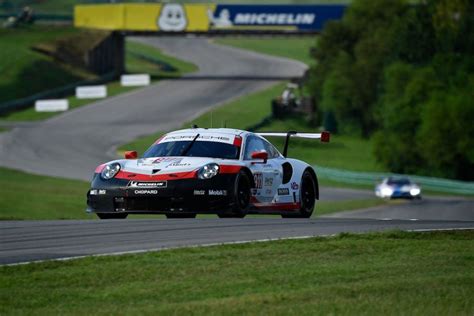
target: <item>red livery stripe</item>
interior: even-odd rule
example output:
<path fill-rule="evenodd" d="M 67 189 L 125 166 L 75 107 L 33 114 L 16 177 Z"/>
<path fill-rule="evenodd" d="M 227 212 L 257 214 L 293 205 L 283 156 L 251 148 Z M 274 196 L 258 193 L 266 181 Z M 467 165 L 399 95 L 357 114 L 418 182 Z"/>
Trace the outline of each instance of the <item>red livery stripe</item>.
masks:
<path fill-rule="evenodd" d="M 240 136 L 235 136 L 233 144 L 234 145 L 238 147 L 241 147 L 242 141 L 242 137 Z"/>
<path fill-rule="evenodd" d="M 144 181 L 168 180 L 176 180 L 196 178 L 196 171 L 180 172 L 172 173 L 157 175 L 148 175 L 135 173 L 124 171 L 120 171 L 114 178 L 120 179 L 124 179 Z"/>
<path fill-rule="evenodd" d="M 219 165 L 220 167 L 220 173 L 225 174 L 234 174 L 239 172 L 241 168 L 241 166 L 235 165 Z"/>
<path fill-rule="evenodd" d="M 95 173 L 101 173 L 104 168 L 105 168 L 106 164 L 102 164 L 100 165 L 95 169 Z"/>

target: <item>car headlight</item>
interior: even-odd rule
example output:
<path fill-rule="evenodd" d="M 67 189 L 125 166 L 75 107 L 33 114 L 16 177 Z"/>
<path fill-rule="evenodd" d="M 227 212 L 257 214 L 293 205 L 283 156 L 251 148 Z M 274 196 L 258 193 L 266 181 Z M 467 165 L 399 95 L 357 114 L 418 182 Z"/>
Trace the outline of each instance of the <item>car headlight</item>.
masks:
<path fill-rule="evenodd" d="M 415 196 L 420 194 L 421 190 L 418 188 L 411 188 L 410 191 L 410 195 Z"/>
<path fill-rule="evenodd" d="M 120 171 L 121 167 L 122 166 L 118 163 L 113 163 L 105 166 L 101 173 L 101 177 L 106 180 L 111 179 Z"/>
<path fill-rule="evenodd" d="M 217 175 L 219 171 L 219 165 L 218 165 L 214 163 L 210 163 L 210 164 L 205 165 L 198 170 L 198 178 L 201 179 L 209 179 Z"/>
<path fill-rule="evenodd" d="M 389 196 L 391 196 L 393 194 L 393 190 L 391 188 L 385 187 L 381 189 L 382 197 Z"/>

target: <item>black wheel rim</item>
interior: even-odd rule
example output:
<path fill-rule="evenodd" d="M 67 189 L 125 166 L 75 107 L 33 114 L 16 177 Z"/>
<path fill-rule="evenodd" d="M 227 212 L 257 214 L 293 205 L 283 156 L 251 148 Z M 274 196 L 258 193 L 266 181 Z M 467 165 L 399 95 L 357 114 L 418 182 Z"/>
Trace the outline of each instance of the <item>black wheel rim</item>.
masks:
<path fill-rule="evenodd" d="M 248 183 L 244 177 L 240 177 L 237 192 L 237 200 L 239 204 L 240 209 L 245 209 L 249 203 L 250 197 L 250 188 Z"/>

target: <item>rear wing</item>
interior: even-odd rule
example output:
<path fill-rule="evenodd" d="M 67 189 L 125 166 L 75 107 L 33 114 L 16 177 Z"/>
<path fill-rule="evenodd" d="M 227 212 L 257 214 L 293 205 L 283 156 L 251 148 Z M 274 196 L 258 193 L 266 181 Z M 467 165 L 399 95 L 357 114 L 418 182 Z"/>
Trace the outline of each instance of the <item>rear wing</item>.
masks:
<path fill-rule="evenodd" d="M 258 135 L 264 137 L 286 137 L 283 154 L 284 157 L 287 157 L 287 155 L 289 140 L 292 137 L 311 139 L 320 139 L 321 142 L 329 142 L 330 140 L 330 133 L 326 131 L 324 131 L 320 133 L 300 133 L 296 131 L 289 131 L 287 132 L 267 132 L 255 133 Z"/>

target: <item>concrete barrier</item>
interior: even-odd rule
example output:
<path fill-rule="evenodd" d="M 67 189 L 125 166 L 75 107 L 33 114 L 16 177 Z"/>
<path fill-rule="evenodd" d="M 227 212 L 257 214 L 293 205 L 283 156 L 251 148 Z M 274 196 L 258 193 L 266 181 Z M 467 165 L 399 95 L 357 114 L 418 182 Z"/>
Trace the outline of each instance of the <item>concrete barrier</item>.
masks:
<path fill-rule="evenodd" d="M 65 111 L 69 109 L 69 103 L 67 99 L 53 99 L 49 100 L 37 100 L 35 103 L 35 108 L 36 112 L 50 112 Z"/>
<path fill-rule="evenodd" d="M 84 86 L 76 87 L 76 97 L 79 99 L 88 99 L 103 98 L 107 97 L 107 87 L 104 85 L 99 85 L 95 86 Z"/>
<path fill-rule="evenodd" d="M 124 86 L 145 86 L 150 85 L 151 80 L 149 74 L 134 74 L 132 75 L 122 75 L 121 78 L 121 85 Z"/>

